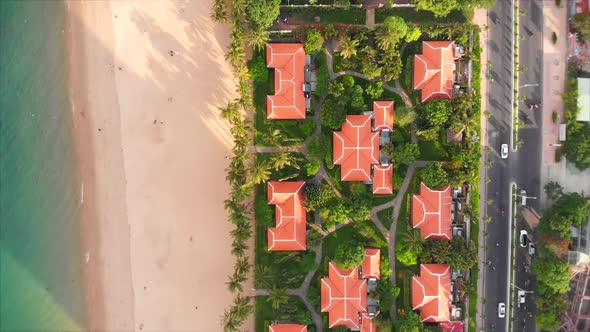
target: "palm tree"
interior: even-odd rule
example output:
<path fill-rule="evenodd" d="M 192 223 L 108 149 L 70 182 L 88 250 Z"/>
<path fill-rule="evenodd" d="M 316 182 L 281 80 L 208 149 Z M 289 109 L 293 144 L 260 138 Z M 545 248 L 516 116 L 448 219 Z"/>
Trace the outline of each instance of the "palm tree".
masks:
<path fill-rule="evenodd" d="M 271 269 L 268 266 L 264 265 L 257 265 L 255 268 L 255 287 L 258 288 L 263 288 L 268 287 L 272 279 L 273 273 Z"/>
<path fill-rule="evenodd" d="M 286 288 L 278 288 L 274 283 L 271 288 L 270 290 L 269 288 L 269 296 L 267 300 L 267 301 L 271 303 L 271 307 L 274 309 L 277 309 L 283 305 L 288 303 L 289 299 Z"/>
<path fill-rule="evenodd" d="M 250 238 L 252 234 L 252 231 L 250 225 L 246 224 L 238 224 L 230 233 L 234 238 L 235 239 L 239 241 L 244 241 Z"/>
<path fill-rule="evenodd" d="M 226 12 L 224 7 L 225 5 L 224 0 L 215 0 L 212 10 L 211 14 L 211 18 L 216 22 L 225 23 L 227 19 L 227 12 Z"/>
<path fill-rule="evenodd" d="M 238 65 L 242 59 L 244 59 L 246 55 L 244 48 L 238 45 L 234 45 L 232 44 L 228 52 L 225 57 L 227 61 L 234 65 Z"/>
<path fill-rule="evenodd" d="M 418 230 L 412 229 L 404 235 L 403 242 L 403 243 L 408 251 L 419 252 L 421 252 L 423 248 L 424 242 L 424 240 Z"/>
<path fill-rule="evenodd" d="M 382 26 L 378 28 L 375 35 L 379 48 L 383 50 L 390 50 L 397 46 L 401 38 L 402 38 L 407 34 L 408 27 L 404 20 L 400 17 L 395 16 L 391 16 L 386 18 Z"/>
<path fill-rule="evenodd" d="M 247 277 L 243 274 L 235 273 L 235 271 L 233 275 L 229 277 L 229 281 L 225 283 L 228 285 L 228 288 L 232 293 L 237 291 L 242 292 L 243 288 L 242 283 L 246 281 Z"/>
<path fill-rule="evenodd" d="M 275 154 L 274 153 L 269 162 L 269 166 L 272 168 L 276 171 L 278 171 L 287 166 L 291 166 L 295 164 L 296 160 L 296 158 L 291 154 L 287 152 L 283 151 Z"/>
<path fill-rule="evenodd" d="M 274 129 L 267 135 L 267 139 L 270 145 L 274 145 L 276 146 L 280 145 L 281 142 L 283 138 L 282 133 L 280 129 Z"/>
<path fill-rule="evenodd" d="M 231 252 L 234 256 L 238 257 L 242 257 L 245 253 L 245 249 L 246 251 L 248 248 L 247 244 L 243 241 L 234 240 L 232 243 L 232 248 Z"/>
<path fill-rule="evenodd" d="M 239 120 L 241 115 L 239 106 L 236 102 L 230 101 L 226 107 L 224 108 L 220 108 L 221 112 L 220 113 L 220 117 L 226 120 L 230 123 L 232 124 L 238 120 Z"/>
<path fill-rule="evenodd" d="M 246 319 L 250 314 L 253 310 L 253 306 L 250 302 L 250 297 L 240 295 L 239 293 L 234 299 L 234 304 L 232 309 L 236 318 L 238 321 L 242 321 Z"/>
<path fill-rule="evenodd" d="M 271 173 L 268 163 L 264 162 L 258 162 L 258 161 L 252 166 L 251 171 L 251 175 L 250 173 L 251 180 L 250 184 L 253 185 L 268 181 L 270 179 Z"/>
<path fill-rule="evenodd" d="M 233 310 L 227 311 L 229 310 L 225 310 L 224 313 L 221 318 L 221 321 L 224 326 L 224 331 L 227 332 L 235 332 L 239 331 L 239 324 L 237 324 L 237 322 L 235 318 L 235 314 Z"/>
<path fill-rule="evenodd" d="M 474 116 L 470 116 L 465 113 L 461 113 L 463 114 L 458 115 L 459 118 L 451 124 L 451 129 L 457 133 L 457 134 L 461 134 L 465 133 L 465 136 L 469 138 L 475 133 L 478 126 L 479 125 L 477 120 Z"/>
<path fill-rule="evenodd" d="M 345 36 L 340 42 L 340 55 L 345 59 L 347 59 L 357 55 L 357 48 L 359 44 L 359 41 L 355 39 L 351 39 L 351 37 L 349 36 Z"/>
<path fill-rule="evenodd" d="M 263 29 L 259 28 L 257 28 L 257 29 L 250 32 L 249 39 L 249 45 L 255 50 L 263 50 L 266 46 L 268 42 L 270 36 L 269 32 Z"/>
<path fill-rule="evenodd" d="M 250 272 L 251 266 L 248 260 L 250 259 L 246 256 L 242 256 L 237 259 L 234 267 L 237 272 L 246 274 L 246 273 Z"/>

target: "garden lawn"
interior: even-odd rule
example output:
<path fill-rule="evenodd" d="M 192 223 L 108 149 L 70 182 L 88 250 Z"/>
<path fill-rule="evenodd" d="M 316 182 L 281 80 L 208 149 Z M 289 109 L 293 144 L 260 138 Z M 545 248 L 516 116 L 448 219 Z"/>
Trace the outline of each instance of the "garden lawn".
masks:
<path fill-rule="evenodd" d="M 386 209 L 385 209 L 378 212 L 377 215 L 382 224 L 389 230 L 393 222 L 393 215 L 394 209 L 395 208 L 391 207 Z"/>
<path fill-rule="evenodd" d="M 288 296 L 288 302 L 276 309 L 272 308 L 271 302 L 269 300 L 270 296 L 261 296 L 256 297 L 255 312 L 255 331 L 267 331 L 270 324 L 275 322 L 284 323 L 291 323 L 300 321 L 301 315 L 306 315 L 311 316 L 302 300 L 296 296 Z"/>
<path fill-rule="evenodd" d="M 435 18 L 433 13 L 429 11 L 418 11 L 410 7 L 399 7 L 395 8 L 379 8 L 375 10 L 375 23 L 383 23 L 385 19 L 390 16 L 398 16 L 403 18 L 406 22 L 413 23 L 420 25 L 447 24 L 452 24 L 466 22 L 466 18 L 463 12 L 455 10 L 444 17 Z"/>
<path fill-rule="evenodd" d="M 366 13 L 364 9 L 358 8 L 352 8 L 349 10 L 344 10 L 340 8 L 296 7 L 282 7 L 280 15 L 281 18 L 287 17 L 289 21 L 288 23 L 297 24 L 311 24 L 315 23 L 328 24 L 354 24 L 361 25 L 365 24 Z M 315 22 L 315 17 L 319 17 L 319 22 Z"/>
<path fill-rule="evenodd" d="M 433 141 L 427 141 L 419 140 L 418 144 L 420 152 L 420 156 L 419 159 L 422 160 L 433 161 L 448 160 L 448 154 L 446 150 L 446 144 L 441 143 L 442 137 L 437 140 Z"/>

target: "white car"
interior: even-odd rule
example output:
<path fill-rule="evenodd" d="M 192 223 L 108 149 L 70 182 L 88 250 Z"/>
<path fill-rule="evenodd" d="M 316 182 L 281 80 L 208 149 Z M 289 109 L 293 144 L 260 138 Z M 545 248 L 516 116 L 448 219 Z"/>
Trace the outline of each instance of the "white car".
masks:
<path fill-rule="evenodd" d="M 498 306 L 498 317 L 501 318 L 505 318 L 506 309 L 505 307 L 505 303 L 499 303 Z"/>
<path fill-rule="evenodd" d="M 528 251 L 529 255 L 531 255 L 531 256 L 535 254 L 535 245 L 531 242 L 529 242 L 529 246 Z"/>
<path fill-rule="evenodd" d="M 529 241 L 528 240 L 528 234 L 526 230 L 521 230 L 520 233 L 519 242 L 520 240 L 520 246 L 524 248 L 528 246 Z"/>
<path fill-rule="evenodd" d="M 524 304 L 525 302 L 525 292 L 526 291 L 520 290 L 518 292 L 518 305 L 520 308 L 520 304 Z"/>
<path fill-rule="evenodd" d="M 508 145 L 506 144 L 502 144 L 501 147 L 501 155 L 502 159 L 506 159 L 508 156 Z"/>

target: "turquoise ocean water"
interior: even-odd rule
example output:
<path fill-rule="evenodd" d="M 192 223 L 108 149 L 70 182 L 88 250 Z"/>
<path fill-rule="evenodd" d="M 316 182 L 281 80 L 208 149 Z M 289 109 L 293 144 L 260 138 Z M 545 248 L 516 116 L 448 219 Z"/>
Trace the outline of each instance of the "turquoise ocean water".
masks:
<path fill-rule="evenodd" d="M 86 324 L 82 278 L 78 202 L 79 188 L 75 165 L 75 157 L 66 82 L 64 36 L 61 32 L 64 22 L 63 4 L 57 1 L 11 1 L 0 1 L 0 331 L 62 331 L 83 330 Z"/>

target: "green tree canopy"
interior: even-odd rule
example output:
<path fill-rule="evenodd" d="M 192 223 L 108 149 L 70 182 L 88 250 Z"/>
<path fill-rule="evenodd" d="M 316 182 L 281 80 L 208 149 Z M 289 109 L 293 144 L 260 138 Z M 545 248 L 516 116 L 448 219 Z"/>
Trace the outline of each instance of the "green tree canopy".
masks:
<path fill-rule="evenodd" d="M 435 17 L 443 17 L 448 15 L 452 10 L 457 9 L 459 5 L 457 0 L 412 0 L 416 5 L 416 9 L 419 10 L 431 11 Z"/>
<path fill-rule="evenodd" d="M 550 331 L 555 329 L 561 325 L 563 315 L 567 310 L 568 306 L 568 302 L 563 294 L 555 294 L 557 295 L 545 296 L 536 298 L 537 313 L 535 317 L 535 320 L 539 328 Z"/>
<path fill-rule="evenodd" d="M 390 50 L 396 47 L 399 42 L 405 37 L 407 33 L 409 28 L 404 19 L 398 16 L 389 16 L 384 20 L 383 25 L 378 28 L 375 35 L 377 42 L 378 47 L 383 50 Z"/>
<path fill-rule="evenodd" d="M 350 36 L 346 36 L 340 40 L 340 49 L 339 53 L 344 59 L 348 59 L 357 55 L 357 49 L 359 45 L 360 41 L 356 39 L 352 39 Z"/>
<path fill-rule="evenodd" d="M 337 197 L 329 201 L 325 207 L 321 208 L 319 214 L 320 216 L 328 227 L 339 223 L 343 223 L 347 221 L 351 212 L 350 208 L 347 205 L 343 200 Z"/>
<path fill-rule="evenodd" d="M 390 153 L 389 156 L 393 161 L 394 169 L 398 168 L 402 165 L 409 165 L 417 160 L 420 154 L 418 144 L 410 142 L 404 142 L 406 143 L 397 144 L 393 146 L 393 153 Z"/>
<path fill-rule="evenodd" d="M 380 98 L 384 92 L 383 83 L 382 81 L 374 81 L 376 82 L 371 82 L 367 87 L 365 91 L 368 97 L 372 100 L 376 100 Z"/>
<path fill-rule="evenodd" d="M 571 25 L 574 30 L 578 32 L 583 40 L 590 40 L 590 12 L 585 12 L 587 13 L 579 13 L 575 15 L 571 22 Z"/>
<path fill-rule="evenodd" d="M 266 66 L 266 60 L 260 55 L 256 55 L 258 56 L 254 56 L 250 63 L 250 72 L 252 80 L 257 83 L 264 82 L 268 81 L 269 72 Z"/>
<path fill-rule="evenodd" d="M 271 27 L 273 23 L 280 14 L 280 9 L 279 7 L 281 0 L 248 0 L 247 11 L 250 22 L 254 24 L 257 29 L 261 29 L 265 30 Z"/>
<path fill-rule="evenodd" d="M 410 42 L 417 41 L 420 37 L 422 34 L 422 32 L 418 26 L 412 26 L 414 25 L 410 26 L 409 25 L 408 31 L 405 37 L 405 41 L 409 43 Z"/>
<path fill-rule="evenodd" d="M 307 32 L 304 44 L 304 48 L 306 53 L 309 54 L 313 54 L 317 52 L 322 48 L 324 40 L 320 32 L 316 30 L 310 29 Z"/>
<path fill-rule="evenodd" d="M 416 119 L 416 113 L 413 109 L 409 108 L 404 105 L 396 105 L 395 110 L 395 126 L 398 127 L 405 127 L 411 123 Z"/>
<path fill-rule="evenodd" d="M 562 216 L 569 219 L 571 225 L 576 226 L 580 226 L 586 223 L 587 219 L 590 214 L 590 199 L 580 195 L 580 194 L 575 192 L 573 193 L 563 194 L 556 202 L 553 207 Z"/>
<path fill-rule="evenodd" d="M 365 103 L 364 102 L 364 98 L 363 94 L 364 94 L 363 88 L 359 85 L 355 85 L 350 91 L 351 100 L 350 104 L 353 108 L 357 108 L 357 109 L 361 108 L 366 107 Z"/>
<path fill-rule="evenodd" d="M 565 294 L 569 289 L 569 281 L 571 277 L 571 269 L 568 262 L 553 255 L 549 255 L 545 257 L 538 256 L 533 262 L 533 270 L 538 281 L 537 291 L 540 296 L 549 296 L 555 294 Z"/>
<path fill-rule="evenodd" d="M 332 129 L 340 129 L 345 121 L 346 119 L 346 112 L 344 107 L 335 102 L 335 100 L 331 98 L 327 98 L 324 102 L 322 106 L 321 118 L 322 124 Z"/>
<path fill-rule="evenodd" d="M 371 202 L 365 197 L 354 197 L 351 201 L 349 206 L 350 212 L 349 216 L 355 221 L 360 222 L 370 220 L 371 216 Z"/>
<path fill-rule="evenodd" d="M 336 198 L 336 194 L 330 185 L 324 184 L 320 186 L 308 185 L 306 188 L 306 194 L 305 207 L 307 211 L 311 211 L 317 208 L 322 208 L 328 205 L 330 201 Z"/>
<path fill-rule="evenodd" d="M 448 184 L 449 181 L 447 172 L 442 168 L 442 162 L 430 162 L 429 165 L 422 169 L 420 175 L 421 173 L 422 182 L 426 185 L 431 188 L 438 188 Z"/>
<path fill-rule="evenodd" d="M 419 315 L 414 311 L 410 308 L 402 309 L 398 310 L 397 318 L 395 322 L 396 331 L 417 332 L 421 330 L 424 325 Z"/>
<path fill-rule="evenodd" d="M 341 244 L 337 247 L 334 259 L 334 261 L 341 269 L 348 270 L 356 268 L 361 264 L 365 257 L 365 250 L 363 246 L 352 242 Z"/>
<path fill-rule="evenodd" d="M 422 118 L 432 127 L 438 127 L 447 124 L 452 113 L 452 109 L 449 101 L 445 99 L 437 99 L 431 101 L 424 105 L 422 112 Z"/>

